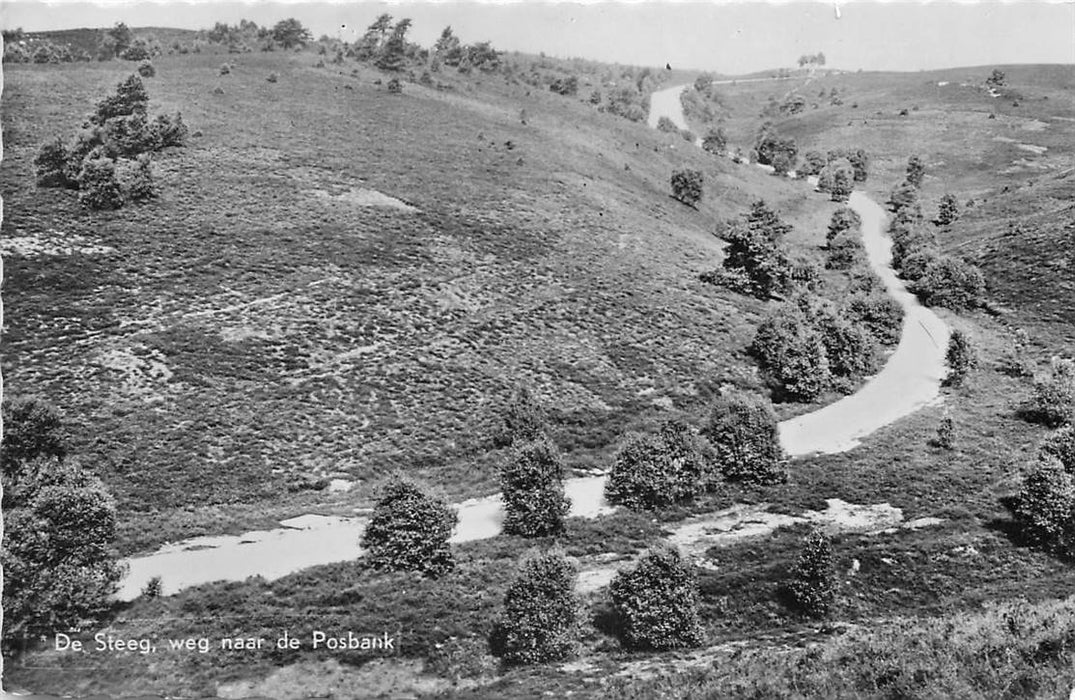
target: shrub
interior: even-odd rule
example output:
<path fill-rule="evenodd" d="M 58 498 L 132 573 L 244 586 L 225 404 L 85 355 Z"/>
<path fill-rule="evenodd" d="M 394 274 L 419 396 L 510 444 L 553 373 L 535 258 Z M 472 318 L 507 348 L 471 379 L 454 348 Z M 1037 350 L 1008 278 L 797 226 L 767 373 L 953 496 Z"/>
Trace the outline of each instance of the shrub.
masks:
<path fill-rule="evenodd" d="M 498 446 L 502 446 L 539 440 L 545 436 L 547 421 L 545 410 L 534 396 L 532 391 L 527 385 L 518 385 L 514 391 L 501 416 L 501 427 L 495 441 Z"/>
<path fill-rule="evenodd" d="M 223 76 L 224 75 L 229 75 L 232 69 L 229 63 L 223 63 L 219 69 L 219 74 Z"/>
<path fill-rule="evenodd" d="M 157 196 L 157 190 L 153 180 L 151 169 L 151 158 L 143 153 L 134 160 L 123 159 L 116 161 L 116 178 L 120 186 L 124 201 L 144 201 Z"/>
<path fill-rule="evenodd" d="M 825 268 L 832 270 L 849 270 L 865 262 L 865 250 L 858 235 L 850 232 L 844 232 L 829 242 L 826 252 Z"/>
<path fill-rule="evenodd" d="M 137 69 L 138 74 L 142 77 L 154 77 L 156 73 L 155 67 L 153 65 L 149 60 L 143 60 L 139 65 Z"/>
<path fill-rule="evenodd" d="M 756 395 L 732 391 L 723 393 L 711 409 L 706 423 L 701 432 L 714 450 L 714 463 L 726 480 L 765 484 L 781 483 L 787 480 L 787 459 L 779 440 L 777 417 L 769 401 Z"/>
<path fill-rule="evenodd" d="M 700 170 L 684 169 L 674 171 L 671 178 L 671 185 L 674 198 L 679 201 L 691 207 L 696 207 L 703 195 L 703 176 Z"/>
<path fill-rule="evenodd" d="M 388 81 L 386 86 L 389 93 L 394 94 L 401 94 L 403 90 L 402 84 L 398 78 L 393 78 Z"/>
<path fill-rule="evenodd" d="M 984 277 L 977 267 L 960 259 L 947 256 L 939 256 L 929 263 L 920 278 L 908 286 L 926 305 L 943 307 L 958 311 L 974 307 L 979 304 L 985 289 Z"/>
<path fill-rule="evenodd" d="M 677 133 L 679 129 L 673 121 L 668 116 L 661 116 L 658 121 L 657 126 L 658 130 L 665 133 Z"/>
<path fill-rule="evenodd" d="M 709 129 L 703 138 L 702 145 L 703 150 L 716 155 L 721 155 L 726 151 L 727 145 L 727 137 L 723 129 L 718 127 Z"/>
<path fill-rule="evenodd" d="M 575 76 L 570 76 L 566 78 L 558 78 L 551 83 L 549 87 L 550 91 L 563 96 L 573 96 L 577 94 L 578 86 L 578 78 Z"/>
<path fill-rule="evenodd" d="M 852 322 L 831 308 L 826 307 L 823 311 L 818 312 L 813 321 L 815 325 L 821 333 L 829 368 L 834 380 L 849 379 L 869 373 L 877 367 L 878 353 L 876 343 L 865 328 Z M 836 381 L 836 389 L 849 390 L 851 385 L 846 381 L 842 382 Z"/>
<path fill-rule="evenodd" d="M 159 598 L 162 594 L 162 578 L 159 576 L 152 576 L 142 588 L 141 595 L 145 598 L 150 599 Z"/>
<path fill-rule="evenodd" d="M 1032 419 L 1050 427 L 1058 427 L 1075 423 L 1075 360 L 1052 357 L 1050 371 L 1035 376 L 1032 397 L 1026 411 Z"/>
<path fill-rule="evenodd" d="M 662 651 L 697 647 L 704 642 L 704 634 L 699 612 L 699 595 L 693 568 L 676 549 L 661 547 L 645 554 L 633 569 L 618 573 L 610 584 L 610 594 L 616 610 L 623 624 L 623 642 L 629 649 Z"/>
<path fill-rule="evenodd" d="M 916 155 L 912 155 L 908 160 L 906 172 L 906 182 L 916 188 L 920 187 L 925 174 L 925 166 L 920 157 Z"/>
<path fill-rule="evenodd" d="M 927 263 L 937 257 L 935 252 L 936 238 L 933 231 L 925 227 L 908 224 L 894 224 L 890 229 L 890 236 L 893 242 L 891 250 L 893 267 L 906 277 L 908 272 L 905 268 L 905 263 L 916 254 L 924 252 L 929 252 Z M 924 270 L 919 270 L 916 279 L 924 274 Z"/>
<path fill-rule="evenodd" d="M 793 609 L 809 617 L 820 619 L 830 617 L 836 604 L 837 584 L 831 539 L 819 531 L 814 531 L 804 541 L 802 553 L 791 571 L 791 578 L 786 586 Z"/>
<path fill-rule="evenodd" d="M 938 426 L 936 438 L 936 445 L 943 449 L 950 450 L 954 448 L 954 424 L 953 420 L 948 414 L 942 417 Z"/>
<path fill-rule="evenodd" d="M 847 157 L 852 166 L 854 182 L 866 182 L 868 174 L 869 157 L 865 150 L 861 149 L 856 150 L 848 153 Z"/>
<path fill-rule="evenodd" d="M 697 139 L 696 135 L 688 129 L 684 129 L 679 131 L 679 135 L 686 141 L 693 144 Z"/>
<path fill-rule="evenodd" d="M 798 151 L 796 143 L 793 138 L 782 138 L 770 131 L 763 130 L 756 147 L 758 162 L 765 165 L 771 165 L 774 169 L 774 173 L 782 175 L 795 167 Z"/>
<path fill-rule="evenodd" d="M 129 115 L 110 118 L 104 124 L 102 129 L 99 133 L 106 153 L 111 158 L 127 158 L 136 156 L 140 154 L 157 150 L 161 147 L 160 134 L 149 125 L 145 113 L 136 113 Z"/>
<path fill-rule="evenodd" d="M 957 329 L 952 332 L 949 338 L 946 353 L 946 362 L 949 370 L 944 382 L 945 386 L 956 387 L 961 386 L 969 370 L 977 366 L 977 358 L 976 353 L 967 336 L 963 331 Z"/>
<path fill-rule="evenodd" d="M 278 74 L 276 72 L 272 72 L 267 76 L 266 80 L 271 83 L 277 83 L 279 78 Z"/>
<path fill-rule="evenodd" d="M 447 573 L 455 567 L 449 543 L 449 539 L 458 520 L 456 512 L 442 501 L 430 495 L 416 483 L 395 476 L 384 488 L 362 537 L 362 546 L 367 550 L 366 559 L 371 566 L 382 569 L 419 571 L 434 577 Z"/>
<path fill-rule="evenodd" d="M 999 370 L 1010 376 L 1021 377 L 1033 377 L 1035 372 L 1035 363 L 1029 352 L 1030 338 L 1024 329 L 1017 329 L 1009 345 L 1005 350 L 999 363 Z"/>
<path fill-rule="evenodd" d="M 952 224 L 959 218 L 960 214 L 959 203 L 955 196 L 947 192 L 942 198 L 939 205 L 938 214 L 934 222 L 940 226 L 947 226 Z"/>
<path fill-rule="evenodd" d="M 159 142 L 159 148 L 185 146 L 189 133 L 188 128 L 182 119 L 181 113 L 177 112 L 173 118 L 166 115 L 158 115 L 152 124 L 152 128 L 156 135 Z"/>
<path fill-rule="evenodd" d="M 1058 460 L 1067 472 L 1075 476 L 1075 426 L 1069 425 L 1058 430 L 1047 437 L 1041 448 L 1041 456 L 1046 459 L 1050 458 Z"/>
<path fill-rule="evenodd" d="M 827 164 L 827 161 L 824 155 L 817 151 L 809 151 L 804 154 L 804 162 L 802 170 L 807 176 L 818 176 Z"/>
<path fill-rule="evenodd" d="M 504 464 L 501 470 L 501 491 L 505 509 L 504 532 L 527 537 L 538 537 L 561 534 L 564 529 L 564 519 L 570 509 L 570 502 L 564 495 L 563 481 L 564 470 L 562 458 L 554 445 L 544 437 L 535 441 L 518 445 L 514 449 L 510 460 Z"/>
<path fill-rule="evenodd" d="M 878 293 L 858 293 L 851 296 L 843 308 L 843 312 L 848 319 L 855 323 L 862 323 L 871 335 L 881 344 L 890 345 L 898 343 L 902 333 L 904 313 L 900 304 L 887 295 Z"/>
<path fill-rule="evenodd" d="M 79 201 L 82 205 L 94 210 L 107 210 L 120 208 L 124 201 L 120 185 L 116 177 L 115 164 L 111 159 L 99 155 L 99 157 L 87 157 L 82 163 L 82 167 L 78 177 L 79 191 Z"/>
<path fill-rule="evenodd" d="M 918 191 L 916 187 L 908 182 L 903 182 L 895 188 L 890 194 L 887 204 L 890 211 L 897 213 L 904 209 L 909 209 L 913 211 L 918 205 Z"/>
<path fill-rule="evenodd" d="M 761 368 L 782 398 L 807 402 L 815 400 L 831 383 L 831 375 L 823 337 L 808 321 L 803 313 L 794 305 L 784 304 L 769 314 L 757 329 L 750 351 L 758 360 Z"/>
<path fill-rule="evenodd" d="M 77 182 L 69 178 L 66 166 L 69 155 L 61 139 L 57 138 L 42 145 L 33 161 L 35 171 L 36 183 L 39 187 L 64 187 L 68 188 L 77 186 Z"/>
<path fill-rule="evenodd" d="M 711 457 L 707 448 L 684 424 L 672 421 L 664 424 L 657 435 L 630 435 L 616 455 L 605 488 L 606 499 L 611 503 L 639 510 L 652 510 L 692 498 L 715 484 L 709 468 Z"/>
<path fill-rule="evenodd" d="M 737 223 L 729 227 L 725 236 L 728 240 L 723 267 L 730 272 L 744 274 L 750 281 L 750 293 L 765 300 L 775 293 L 786 292 L 790 286 L 792 270 L 791 264 L 781 244 L 783 238 L 792 227 L 785 223 L 761 200 L 756 200 L 742 223 Z"/>
<path fill-rule="evenodd" d="M 529 557 L 521 566 L 519 573 L 506 591 L 503 611 L 494 628 L 490 642 L 491 652 L 510 665 L 536 664 L 567 659 L 577 652 L 580 632 L 579 615 L 579 603 L 574 593 L 576 570 L 558 551 L 547 554 Z"/>
<path fill-rule="evenodd" d="M 2 439 L 0 443 L 0 462 L 5 478 L 19 475 L 27 463 L 39 457 L 45 457 L 62 459 L 66 455 L 67 449 L 59 413 L 52 405 L 34 398 L 20 399 L 7 398 L 2 405 L 3 424 Z M 5 483 L 4 501 L 6 506 L 9 494 Z"/>
<path fill-rule="evenodd" d="M 1045 459 L 1038 462 L 1026 476 L 1015 502 L 1014 515 L 1024 537 L 1028 543 L 1059 554 L 1069 553 L 1075 543 L 1075 478 L 1056 459 Z"/>
<path fill-rule="evenodd" d="M 116 94 L 105 98 L 97 105 L 95 113 L 91 117 L 91 122 L 98 125 L 103 125 L 109 119 L 137 114 L 145 115 L 148 105 L 148 96 L 141 79 L 137 74 L 133 74 L 117 85 Z"/>
<path fill-rule="evenodd" d="M 833 174 L 830 189 L 830 200 L 836 202 L 847 202 L 853 190 L 853 174 L 845 169 L 838 169 Z"/>
<path fill-rule="evenodd" d="M 849 232 L 857 234 L 861 226 L 861 217 L 852 209 L 848 207 L 840 207 L 832 216 L 827 230 L 826 239 L 827 243 L 831 245 L 834 239 L 841 234 L 845 232 Z"/>

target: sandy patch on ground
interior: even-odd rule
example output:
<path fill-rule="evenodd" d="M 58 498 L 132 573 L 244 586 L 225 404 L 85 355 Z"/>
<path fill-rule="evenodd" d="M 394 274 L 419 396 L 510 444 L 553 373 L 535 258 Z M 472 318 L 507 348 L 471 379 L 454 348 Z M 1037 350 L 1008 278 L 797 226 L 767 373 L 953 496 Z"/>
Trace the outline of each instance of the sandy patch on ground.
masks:
<path fill-rule="evenodd" d="M 423 662 L 419 660 L 389 659 L 375 659 L 358 668 L 342 665 L 334 658 L 294 664 L 277 669 L 264 679 L 236 681 L 217 686 L 217 697 L 232 699 L 254 697 L 270 697 L 279 700 L 303 699 L 312 697 L 325 698 L 414 697 L 420 694 L 441 692 L 452 685 L 448 680 L 423 674 Z"/>
<path fill-rule="evenodd" d="M 107 369 L 120 373 L 125 388 L 131 392 L 147 394 L 157 390 L 159 384 L 168 382 L 174 374 L 166 363 L 166 359 L 160 351 L 139 344 L 130 347 L 108 349 L 101 352 L 94 358 L 94 363 Z"/>
<path fill-rule="evenodd" d="M 1044 146 L 1040 146 L 1032 144 L 1020 143 L 1016 147 L 1021 150 L 1037 154 L 1042 154 L 1046 152 L 1048 148 Z"/>
<path fill-rule="evenodd" d="M 11 255 L 25 257 L 54 256 L 63 256 L 76 254 L 91 255 L 114 253 L 116 248 L 94 243 L 82 236 L 75 234 L 66 234 L 51 228 L 46 233 L 38 235 L 21 235 L 0 237 L 0 255 Z"/>
<path fill-rule="evenodd" d="M 325 190 L 314 188 L 305 192 L 318 199 L 332 203 L 340 203 L 353 206 L 366 207 L 384 207 L 393 208 L 408 212 L 418 211 L 416 208 L 396 198 L 384 194 L 376 190 L 364 188 L 354 188 L 338 194 L 332 194 Z"/>

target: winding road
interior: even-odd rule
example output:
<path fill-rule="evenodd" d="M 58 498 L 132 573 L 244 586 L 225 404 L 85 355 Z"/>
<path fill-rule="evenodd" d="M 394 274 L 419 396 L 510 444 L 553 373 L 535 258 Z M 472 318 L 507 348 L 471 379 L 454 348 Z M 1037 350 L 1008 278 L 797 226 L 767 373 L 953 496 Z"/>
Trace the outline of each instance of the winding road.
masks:
<path fill-rule="evenodd" d="M 779 423 L 780 440 L 790 457 L 842 452 L 855 448 L 865 436 L 939 399 L 949 329 L 943 321 L 908 292 L 891 267 L 891 242 L 884 234 L 885 210 L 860 191 L 853 192 L 848 205 L 861 216 L 863 241 L 871 269 L 879 276 L 886 290 L 904 308 L 905 318 L 900 342 L 880 373 L 869 380 L 858 392 L 813 412 Z M 282 522 L 283 528 L 234 536 L 201 537 L 165 546 L 153 554 L 127 559 L 129 570 L 116 597 L 132 601 L 151 577 L 161 576 L 163 592 L 170 595 L 190 586 L 221 580 L 235 581 L 258 575 L 270 581 L 307 567 L 355 559 L 361 552 L 358 543 L 367 519 L 308 515 Z M 459 523 L 451 541 L 464 542 L 490 538 L 500 534 L 503 514 L 499 493 L 458 503 Z M 570 516 L 593 518 L 614 511 L 603 499 L 605 476 L 591 476 L 566 480 L 565 490 L 572 503 Z M 655 127 L 660 117 L 666 116 L 682 129 L 687 127 L 680 104 L 680 93 L 690 86 L 680 85 L 652 94 L 649 124 Z"/>

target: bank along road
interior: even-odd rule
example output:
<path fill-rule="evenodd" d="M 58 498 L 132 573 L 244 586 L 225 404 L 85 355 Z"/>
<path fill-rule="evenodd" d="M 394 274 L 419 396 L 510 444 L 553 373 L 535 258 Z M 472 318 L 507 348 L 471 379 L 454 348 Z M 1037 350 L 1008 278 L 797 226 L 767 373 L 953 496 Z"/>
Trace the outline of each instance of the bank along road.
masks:
<path fill-rule="evenodd" d="M 900 341 L 882 370 L 855 393 L 814 411 L 779 423 L 780 442 L 791 457 L 847 451 L 859 445 L 862 438 L 938 399 L 949 329 L 934 313 L 920 304 L 891 269 L 891 242 L 884 234 L 885 213 L 882 207 L 858 190 L 852 194 L 848 204 L 862 218 L 862 235 L 869 265 L 906 314 Z M 129 571 L 117 596 L 122 600 L 133 600 L 151 577 L 160 576 L 165 594 L 210 581 L 243 580 L 254 575 L 271 580 L 308 567 L 353 559 L 361 554 L 358 543 L 367 521 L 363 518 L 345 518 L 308 515 L 281 522 L 282 528 L 233 536 L 203 537 L 165 546 L 153 554 L 128 559 Z M 492 538 L 501 532 L 503 510 L 499 493 L 455 504 L 460 518 L 452 541 L 463 542 Z M 565 490 L 572 502 L 570 516 L 591 518 L 613 512 L 603 498 L 605 476 L 592 476 L 566 480 Z M 684 86 L 678 86 L 652 94 L 649 122 L 653 127 L 665 115 L 681 128 L 686 126 L 679 99 Z"/>

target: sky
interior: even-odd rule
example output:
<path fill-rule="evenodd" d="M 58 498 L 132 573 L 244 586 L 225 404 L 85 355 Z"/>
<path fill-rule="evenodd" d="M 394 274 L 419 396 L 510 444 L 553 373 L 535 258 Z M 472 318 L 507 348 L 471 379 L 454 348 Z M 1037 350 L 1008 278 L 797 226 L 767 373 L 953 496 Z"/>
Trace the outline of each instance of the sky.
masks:
<path fill-rule="evenodd" d="M 109 26 L 121 20 L 131 26 L 164 26 L 195 29 L 208 28 L 219 21 L 233 24 L 244 18 L 268 26 L 286 17 L 296 17 L 317 36 L 324 34 L 352 41 L 382 12 L 414 20 L 409 39 L 429 47 L 446 24 L 465 42 L 491 41 L 494 48 L 639 65 L 664 65 L 739 74 L 794 65 L 800 55 L 824 52 L 829 67 L 851 70 L 915 70 L 1024 63 L 1075 63 L 1075 1 L 897 3 L 862 0 L 836 3 L 805 0 L 798 2 L 597 2 L 584 4 L 563 2 L 354 2 L 156 2 L 32 2 L 0 0 L 0 26 L 37 30 Z"/>

